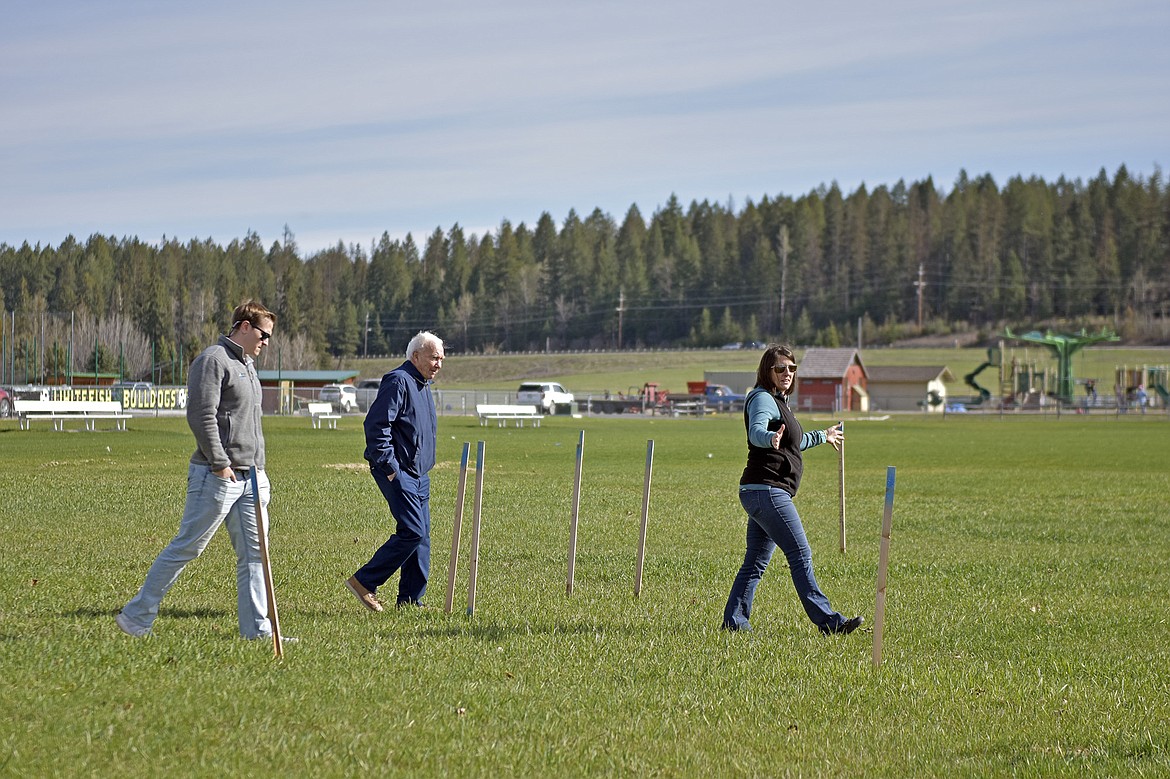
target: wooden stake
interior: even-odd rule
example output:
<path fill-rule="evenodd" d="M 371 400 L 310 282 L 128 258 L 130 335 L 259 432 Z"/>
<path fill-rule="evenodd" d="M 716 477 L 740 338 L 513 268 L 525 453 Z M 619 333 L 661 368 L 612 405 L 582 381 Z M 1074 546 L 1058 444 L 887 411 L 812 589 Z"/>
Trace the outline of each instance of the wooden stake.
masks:
<path fill-rule="evenodd" d="M 571 595 L 574 589 L 575 569 L 575 562 L 577 542 L 583 459 L 584 439 L 585 431 L 581 429 L 576 454 L 575 476 L 572 502 L 570 532 L 568 554 L 566 593 Z"/>
<path fill-rule="evenodd" d="M 840 514 L 839 524 L 840 526 L 840 550 L 842 554 L 846 554 L 846 508 L 845 485 L 845 442 L 842 437 L 839 453 L 839 480 Z M 840 421 L 840 427 L 843 434 L 843 421 Z"/>
<path fill-rule="evenodd" d="M 467 615 L 472 616 L 475 610 L 476 592 L 480 538 L 483 486 L 485 463 L 485 442 L 480 440 L 477 444 L 477 455 L 471 548 L 469 568 L 469 582 Z"/>
<path fill-rule="evenodd" d="M 267 512 L 260 495 L 258 480 L 258 470 L 255 466 L 250 471 L 250 478 L 256 516 L 259 548 L 261 558 L 263 577 L 265 587 L 268 613 L 272 634 L 274 655 L 280 659 L 283 655 L 283 647 L 277 607 L 275 598 L 272 571 L 267 541 L 268 527 Z"/>
<path fill-rule="evenodd" d="M 636 573 L 634 591 L 635 597 L 639 596 L 642 588 L 648 520 L 654 449 L 654 442 L 651 438 L 647 443 L 647 447 L 640 533 L 636 564 Z"/>
<path fill-rule="evenodd" d="M 452 612 L 457 571 L 462 519 L 463 515 L 470 446 L 470 442 L 464 442 L 461 456 L 460 469 L 458 480 L 454 519 L 452 529 L 452 544 L 449 567 L 445 606 L 445 613 Z"/>
<path fill-rule="evenodd" d="M 880 667 L 882 656 L 882 646 L 885 616 L 888 561 L 890 543 L 895 484 L 895 466 L 888 466 L 887 473 L 885 501 L 881 535 L 874 622 L 873 664 L 875 668 Z"/>

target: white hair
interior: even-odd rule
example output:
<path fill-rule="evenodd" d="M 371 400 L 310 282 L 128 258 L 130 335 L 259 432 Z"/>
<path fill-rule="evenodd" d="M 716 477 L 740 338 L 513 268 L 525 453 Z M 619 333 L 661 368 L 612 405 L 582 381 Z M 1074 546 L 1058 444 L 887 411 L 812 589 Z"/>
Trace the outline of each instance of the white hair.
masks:
<path fill-rule="evenodd" d="M 428 331 L 420 331 L 409 342 L 406 352 L 406 357 L 409 359 L 413 354 L 422 350 L 424 346 L 432 346 L 436 349 L 442 349 L 444 345 L 442 339 Z"/>

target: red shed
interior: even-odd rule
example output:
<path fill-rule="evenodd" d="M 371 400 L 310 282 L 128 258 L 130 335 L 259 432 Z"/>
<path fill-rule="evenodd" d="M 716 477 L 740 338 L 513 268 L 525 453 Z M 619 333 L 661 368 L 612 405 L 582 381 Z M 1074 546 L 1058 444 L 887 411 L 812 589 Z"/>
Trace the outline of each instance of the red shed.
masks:
<path fill-rule="evenodd" d="M 799 363 L 796 386 L 796 408 L 801 410 L 834 412 L 843 411 L 869 411 L 868 376 L 857 349 L 847 348 L 809 348 Z"/>

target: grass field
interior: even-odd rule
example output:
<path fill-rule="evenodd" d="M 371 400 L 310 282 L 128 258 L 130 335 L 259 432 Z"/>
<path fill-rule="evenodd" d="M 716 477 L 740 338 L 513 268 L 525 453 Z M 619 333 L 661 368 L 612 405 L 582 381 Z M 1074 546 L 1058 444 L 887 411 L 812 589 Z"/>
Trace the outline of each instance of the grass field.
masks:
<path fill-rule="evenodd" d="M 452 356 L 443 367 L 437 386 L 446 389 L 515 390 L 520 381 L 536 379 L 559 381 L 575 393 L 625 392 L 652 380 L 663 388 L 684 391 L 688 381 L 702 380 L 706 371 L 755 371 L 760 357 L 758 350 L 683 350 L 666 352 L 572 353 Z M 955 379 L 947 384 L 948 394 L 955 398 L 973 394 L 962 378 L 980 367 L 987 358 L 987 348 L 867 348 L 860 351 L 865 366 L 948 366 Z M 1075 379 L 1096 378 L 1101 393 L 1111 394 L 1116 369 L 1123 366 L 1170 365 L 1170 347 L 1095 346 L 1075 353 L 1072 366 Z M 1055 388 L 1056 360 L 1046 348 L 1006 342 L 1003 359 L 1009 367 L 1012 361 L 1050 373 L 1051 388 Z M 379 376 L 400 364 L 401 358 L 388 359 L 350 360 L 345 367 L 359 371 L 361 376 Z M 994 387 L 996 370 L 987 369 L 980 381 Z M 798 362 L 805 350 L 797 349 Z"/>
<path fill-rule="evenodd" d="M 137 641 L 119 633 L 112 618 L 177 527 L 192 439 L 182 419 L 134 419 L 128 432 L 61 433 L 0 422 L 0 668 L 0 776 L 355 776 L 1164 776 L 1170 774 L 1170 644 L 1168 640 L 1170 423 L 1164 415 L 1051 418 L 898 417 L 847 422 L 848 554 L 838 553 L 837 458 L 829 446 L 806 452 L 806 479 L 797 500 L 813 547 L 819 582 L 840 611 L 872 616 L 886 465 L 898 467 L 883 666 L 871 666 L 871 631 L 822 638 L 802 614 L 782 559 L 775 560 L 758 594 L 751 635 L 719 631 L 723 602 L 743 552 L 744 519 L 734 493 L 745 452 L 738 417 L 677 420 L 548 418 L 540 429 L 480 428 L 472 418 L 442 418 L 432 497 L 434 522 L 431 609 L 367 614 L 341 584 L 390 533 L 389 514 L 361 462 L 360 419 L 346 418 L 338 431 L 312 430 L 305 418 L 270 418 L 265 422 L 273 487 L 271 548 L 284 631 L 301 639 L 277 662 L 269 644 L 242 642 L 235 633 L 234 557 L 223 532 L 165 599 L 154 637 Z M 486 441 L 483 529 L 476 614 L 466 616 L 467 560 L 462 560 L 455 612 L 442 612 L 460 449 Z M 565 596 L 566 558 L 576 443 L 581 429 L 586 435 L 575 593 Z M 634 599 L 633 584 L 647 438 L 656 442 L 644 591 Z M 472 472 L 462 538 L 469 548 Z M 806 428 L 829 425 L 828 418 L 803 417 Z"/>

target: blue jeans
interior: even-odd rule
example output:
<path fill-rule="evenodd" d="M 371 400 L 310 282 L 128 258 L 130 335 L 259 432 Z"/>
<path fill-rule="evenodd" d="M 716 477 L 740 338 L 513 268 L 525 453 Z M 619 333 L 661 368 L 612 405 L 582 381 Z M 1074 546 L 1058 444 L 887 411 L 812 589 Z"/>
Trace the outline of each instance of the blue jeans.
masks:
<path fill-rule="evenodd" d="M 358 582 L 368 590 L 375 593 L 397 570 L 401 570 L 397 601 L 398 605 L 418 603 L 425 593 L 429 575 L 430 555 L 429 474 L 418 479 L 400 470 L 392 480 L 376 468 L 371 468 L 372 475 L 388 504 L 396 523 L 395 532 L 355 574 Z"/>
<path fill-rule="evenodd" d="M 226 524 L 236 556 L 237 604 L 239 633 L 248 640 L 272 634 L 267 612 L 267 600 L 259 545 L 258 526 L 250 478 L 245 474 L 236 473 L 236 482 L 214 475 L 208 466 L 191 463 L 189 467 L 185 510 L 177 534 L 153 562 L 138 593 L 122 610 L 123 617 L 134 627 L 149 629 L 157 617 L 161 601 L 188 564 L 202 553 L 222 523 Z M 270 495 L 270 483 L 264 471 L 259 470 L 257 477 L 262 503 L 267 506 Z"/>
<path fill-rule="evenodd" d="M 823 631 L 836 630 L 844 621 L 843 616 L 833 610 L 827 597 L 819 590 L 813 570 L 811 550 L 806 538 L 801 521 L 789 494 L 780 488 L 756 489 L 739 490 L 740 501 L 748 515 L 745 558 L 732 586 L 724 614 L 723 627 L 734 630 L 750 630 L 750 618 L 755 591 L 778 545 L 787 559 L 793 583 L 803 606 L 811 621 Z"/>

